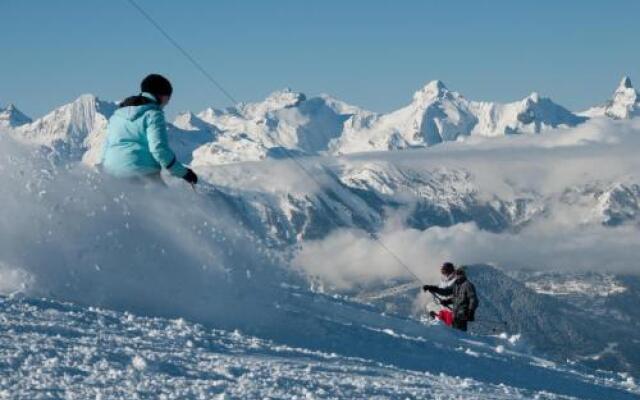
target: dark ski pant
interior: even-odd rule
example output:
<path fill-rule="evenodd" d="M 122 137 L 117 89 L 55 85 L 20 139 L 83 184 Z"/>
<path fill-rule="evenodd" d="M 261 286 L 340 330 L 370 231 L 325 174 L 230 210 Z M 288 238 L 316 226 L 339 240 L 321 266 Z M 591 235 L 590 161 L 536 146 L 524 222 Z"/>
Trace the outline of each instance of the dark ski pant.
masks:
<path fill-rule="evenodd" d="M 467 331 L 467 325 L 468 321 L 465 319 L 460 319 L 454 318 L 452 325 L 453 328 L 458 329 L 462 331 Z"/>

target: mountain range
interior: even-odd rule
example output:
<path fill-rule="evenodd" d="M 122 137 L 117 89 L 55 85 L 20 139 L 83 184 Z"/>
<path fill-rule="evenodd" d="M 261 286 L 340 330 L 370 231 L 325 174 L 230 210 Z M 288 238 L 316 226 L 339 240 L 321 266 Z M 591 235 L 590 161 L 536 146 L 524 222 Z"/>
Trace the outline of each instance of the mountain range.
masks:
<path fill-rule="evenodd" d="M 414 94 L 410 104 L 398 110 L 384 114 L 374 113 L 325 95 L 312 97 L 287 89 L 272 93 L 262 102 L 237 105 L 223 110 L 208 108 L 196 114 L 189 112 L 179 114 L 171 125 L 171 139 L 183 159 L 195 166 L 214 165 L 288 157 L 294 155 L 337 155 L 371 151 L 383 151 L 432 146 L 443 142 L 463 140 L 468 137 L 495 137 L 518 134 L 532 134 L 579 125 L 590 118 L 606 117 L 618 119 L 634 118 L 640 111 L 640 99 L 629 78 L 625 76 L 607 104 L 579 113 L 574 113 L 535 92 L 520 101 L 509 103 L 472 101 L 449 89 L 440 81 L 430 82 Z M 116 103 L 102 100 L 92 95 L 83 95 L 73 102 L 62 106 L 33 122 L 14 106 L 0 109 L 0 126 L 21 141 L 45 147 L 66 159 L 83 159 L 89 164 L 97 164 L 108 118 L 117 107 Z"/>

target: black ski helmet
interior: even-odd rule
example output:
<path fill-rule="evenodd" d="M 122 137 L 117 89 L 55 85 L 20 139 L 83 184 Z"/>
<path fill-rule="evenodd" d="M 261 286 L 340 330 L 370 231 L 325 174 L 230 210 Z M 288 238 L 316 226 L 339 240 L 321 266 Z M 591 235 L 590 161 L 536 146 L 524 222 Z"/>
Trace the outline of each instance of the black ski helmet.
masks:
<path fill-rule="evenodd" d="M 455 267 L 453 263 L 449 262 L 446 262 L 442 264 L 441 269 L 441 273 L 448 275 L 452 274 L 455 270 Z"/>
<path fill-rule="evenodd" d="M 159 102 L 161 96 L 171 96 L 173 91 L 172 86 L 168 79 L 158 74 L 150 74 L 141 81 L 140 88 L 142 92 L 146 92 L 152 94 Z"/>

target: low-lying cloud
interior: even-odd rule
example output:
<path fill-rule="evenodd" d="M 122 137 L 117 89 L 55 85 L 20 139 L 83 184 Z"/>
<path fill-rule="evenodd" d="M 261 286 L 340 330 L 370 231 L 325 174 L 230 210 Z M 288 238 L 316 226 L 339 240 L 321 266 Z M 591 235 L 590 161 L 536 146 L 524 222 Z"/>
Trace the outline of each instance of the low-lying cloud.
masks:
<path fill-rule="evenodd" d="M 636 226 L 606 227 L 598 225 L 568 227 L 547 223 L 537 224 L 517 233 L 494 233 L 478 229 L 472 222 L 444 228 L 434 227 L 423 231 L 405 228 L 384 232 L 379 239 L 383 246 L 364 232 L 355 230 L 344 230 L 336 231 L 324 240 L 307 242 L 295 259 L 294 265 L 305 273 L 339 289 L 348 289 L 355 286 L 377 285 L 390 279 L 411 278 L 410 273 L 396 260 L 395 255 L 425 282 L 437 282 L 440 266 L 443 261 L 452 261 L 459 265 L 478 263 L 488 263 L 503 268 L 529 268 L 541 270 L 558 270 L 636 273 L 640 272 L 640 236 Z"/>
<path fill-rule="evenodd" d="M 625 121 L 597 119 L 572 129 L 563 129 L 540 135 L 502 138 L 498 139 L 470 138 L 462 143 L 448 143 L 432 149 L 371 155 L 363 154 L 347 157 L 343 163 L 350 166 L 374 162 L 385 163 L 410 170 L 429 171 L 439 168 L 469 171 L 478 197 L 487 201 L 497 198 L 510 200 L 530 194 L 538 196 L 548 209 L 518 232 L 494 233 L 479 229 L 474 223 L 459 224 L 449 227 L 435 227 L 422 231 L 399 225 L 396 217 L 379 235 L 382 246 L 364 232 L 351 229 L 335 231 L 323 240 L 304 243 L 294 262 L 295 267 L 307 274 L 339 289 L 375 284 L 395 278 L 412 277 L 384 247 L 388 248 L 424 281 L 438 280 L 438 266 L 444 261 L 452 261 L 458 264 L 489 263 L 505 268 L 520 268 L 627 273 L 640 273 L 640 230 L 633 217 L 624 225 L 613 227 L 603 225 L 602 207 L 609 200 L 597 198 L 598 192 L 618 183 L 640 184 L 637 173 L 640 169 L 640 119 Z M 582 193 L 579 202 L 563 202 L 560 198 L 569 190 L 580 190 L 591 183 L 599 185 L 593 193 Z"/>

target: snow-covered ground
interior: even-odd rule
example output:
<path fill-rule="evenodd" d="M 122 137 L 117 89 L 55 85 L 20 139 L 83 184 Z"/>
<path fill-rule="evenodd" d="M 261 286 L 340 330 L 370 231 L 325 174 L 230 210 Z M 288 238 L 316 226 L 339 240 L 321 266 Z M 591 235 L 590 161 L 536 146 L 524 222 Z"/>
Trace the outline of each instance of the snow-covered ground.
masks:
<path fill-rule="evenodd" d="M 258 338 L 241 332 L 213 329 L 181 319 L 152 318 L 41 299 L 4 299 L 0 299 L 0 397 L 10 399 L 94 398 L 163 399 L 201 398 L 286 399 L 408 399 L 568 399 L 572 398 L 609 399 L 633 399 L 640 391 L 632 377 L 601 372 L 597 373 L 557 365 L 548 361 L 519 354 L 506 338 L 468 338 L 448 332 L 441 326 L 420 327 L 417 336 L 409 336 L 389 328 L 383 329 L 361 325 L 350 327 L 344 322 L 327 321 L 324 332 L 316 332 L 317 336 L 331 335 L 358 336 L 354 346 L 370 346 L 370 357 L 360 352 L 321 350 L 288 345 Z M 399 329 L 409 322 L 386 319 L 387 326 Z"/>

